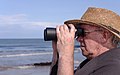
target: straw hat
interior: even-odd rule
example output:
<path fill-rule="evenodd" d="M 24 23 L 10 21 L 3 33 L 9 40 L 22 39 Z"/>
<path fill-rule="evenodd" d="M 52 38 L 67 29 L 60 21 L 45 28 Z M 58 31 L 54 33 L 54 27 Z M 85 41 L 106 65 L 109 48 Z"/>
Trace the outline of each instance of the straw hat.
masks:
<path fill-rule="evenodd" d="M 108 30 L 115 35 L 120 39 L 120 16 L 115 13 L 115 12 L 105 9 L 101 8 L 89 7 L 82 17 L 81 18 L 81 19 L 70 20 L 63 22 L 66 24 L 75 24 L 73 25 L 77 26 L 81 24 L 86 24 L 99 26 L 104 28 Z"/>

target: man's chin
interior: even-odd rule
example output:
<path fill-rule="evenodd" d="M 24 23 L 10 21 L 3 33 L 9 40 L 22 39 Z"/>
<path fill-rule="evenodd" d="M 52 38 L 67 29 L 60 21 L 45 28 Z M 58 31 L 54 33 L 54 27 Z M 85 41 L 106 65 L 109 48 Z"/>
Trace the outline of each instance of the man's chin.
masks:
<path fill-rule="evenodd" d="M 86 59 L 92 59 L 93 57 L 93 53 L 89 53 L 84 56 L 88 58 Z"/>

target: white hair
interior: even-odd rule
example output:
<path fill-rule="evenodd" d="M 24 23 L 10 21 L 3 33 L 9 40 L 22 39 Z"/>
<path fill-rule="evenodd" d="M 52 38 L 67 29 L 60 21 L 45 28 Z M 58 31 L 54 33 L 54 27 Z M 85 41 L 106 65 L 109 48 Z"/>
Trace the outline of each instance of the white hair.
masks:
<path fill-rule="evenodd" d="M 116 47 L 120 47 L 120 40 L 117 36 L 113 35 L 112 37 L 112 41 L 113 45 L 118 46 Z M 119 32 L 119 34 L 120 34 L 120 33 Z"/>

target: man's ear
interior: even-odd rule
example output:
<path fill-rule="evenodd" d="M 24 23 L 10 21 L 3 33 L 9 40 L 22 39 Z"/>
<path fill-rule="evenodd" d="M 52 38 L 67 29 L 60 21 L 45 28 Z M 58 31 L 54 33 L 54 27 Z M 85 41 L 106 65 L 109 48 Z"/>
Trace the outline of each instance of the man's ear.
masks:
<path fill-rule="evenodd" d="M 102 38 L 103 42 L 102 40 L 103 43 L 107 42 L 111 35 L 109 31 L 105 30 L 103 32 L 103 40 Z"/>

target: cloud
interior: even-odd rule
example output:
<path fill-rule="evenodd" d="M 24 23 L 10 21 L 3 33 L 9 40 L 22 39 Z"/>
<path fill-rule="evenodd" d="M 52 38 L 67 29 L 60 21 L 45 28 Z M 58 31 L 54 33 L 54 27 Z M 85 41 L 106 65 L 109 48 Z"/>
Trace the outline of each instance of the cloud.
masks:
<path fill-rule="evenodd" d="M 17 14 L 15 15 L 9 15 L 11 16 L 7 15 L 0 15 L 0 25 L 4 24 L 7 25 L 19 23 L 22 21 L 25 21 L 27 19 L 25 17 L 27 16 L 24 14 Z"/>
<path fill-rule="evenodd" d="M 2 37 L 6 37 L 4 38 L 9 37 L 43 37 L 43 34 L 42 36 L 44 29 L 44 28 L 49 27 L 54 27 L 60 23 L 45 22 L 38 21 L 32 20 L 32 21 L 27 18 L 27 15 L 23 14 L 17 14 L 15 15 L 0 15 L 0 38 Z"/>
<path fill-rule="evenodd" d="M 27 15 L 23 14 L 17 14 L 15 15 L 6 15 L 8 16 L 4 15 L 0 15 L 0 25 L 4 24 L 5 25 L 11 25 L 16 24 L 20 24 L 24 25 L 25 24 L 34 25 L 37 26 L 35 25 L 42 26 L 54 26 L 59 23 L 44 22 L 36 21 L 33 20 L 32 23 L 27 17 Z"/>

